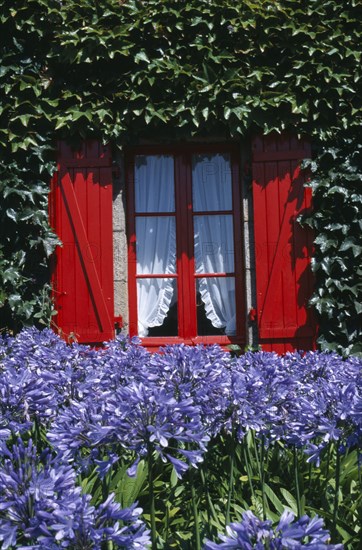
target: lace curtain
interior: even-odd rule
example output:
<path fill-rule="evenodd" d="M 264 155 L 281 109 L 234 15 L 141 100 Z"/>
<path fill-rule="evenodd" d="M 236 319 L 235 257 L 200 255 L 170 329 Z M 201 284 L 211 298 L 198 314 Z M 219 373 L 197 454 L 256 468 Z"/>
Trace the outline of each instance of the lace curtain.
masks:
<path fill-rule="evenodd" d="M 176 273 L 176 240 L 175 217 L 171 214 L 175 212 L 174 193 L 174 168 L 172 156 L 143 156 L 136 156 L 135 181 L 136 233 L 137 275 L 171 275 Z M 234 251 L 232 214 L 201 214 L 201 212 L 224 211 L 232 210 L 232 194 L 230 164 L 229 158 L 224 155 L 194 155 L 192 173 L 193 183 L 194 235 L 194 251 L 197 274 L 225 273 L 234 271 Z M 149 328 L 162 325 L 170 308 L 176 300 L 176 279 L 164 277 L 137 278 L 138 320 L 138 335 L 143 337 L 148 335 Z M 235 277 L 203 277 L 197 279 L 198 289 L 205 307 L 206 315 L 214 327 L 225 329 L 225 333 L 231 335 L 236 333 L 235 316 Z"/>
<path fill-rule="evenodd" d="M 221 273 L 234 272 L 234 253 L 233 222 L 231 214 L 206 214 L 194 216 L 194 237 L 196 273 Z M 230 164 L 229 156 L 217 154 L 219 155 L 195 155 L 193 161 L 193 198 L 194 212 L 206 212 L 232 210 L 232 190 Z M 198 279 L 198 289 L 205 307 L 206 315 L 215 328 L 224 328 L 226 334 L 231 335 L 236 334 L 235 289 L 235 277 L 207 277 Z"/>
<path fill-rule="evenodd" d="M 158 274 L 176 274 L 176 252 L 175 221 L 174 216 L 149 216 L 137 216 L 136 220 L 137 256 L 137 275 Z M 173 158 L 169 156 L 137 156 L 135 171 L 135 201 L 136 213 L 174 213 L 174 175 Z M 175 279 L 165 278 L 137 278 L 138 315 L 138 334 L 142 337 L 147 336 L 149 327 L 161 326 L 173 302 L 176 298 Z"/>

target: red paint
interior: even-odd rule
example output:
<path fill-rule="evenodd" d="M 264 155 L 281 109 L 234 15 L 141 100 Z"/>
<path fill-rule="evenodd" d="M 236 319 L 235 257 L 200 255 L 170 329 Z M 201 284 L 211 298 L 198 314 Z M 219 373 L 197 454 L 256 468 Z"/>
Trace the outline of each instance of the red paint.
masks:
<path fill-rule="evenodd" d="M 224 347 L 231 343 L 244 344 L 246 319 L 243 258 L 242 253 L 241 205 L 238 146 L 222 144 L 155 147 L 142 147 L 129 150 L 127 171 L 129 308 L 131 336 L 137 333 L 137 315 L 134 184 L 133 159 L 136 154 L 173 154 L 175 164 L 175 188 L 177 248 L 178 311 L 179 337 L 149 337 L 143 339 L 143 344 L 151 350 L 170 343 L 218 343 Z M 296 220 L 299 214 L 311 208 L 311 192 L 303 187 L 304 178 L 299 169 L 300 160 L 310 156 L 310 143 L 285 134 L 281 136 L 258 136 L 253 139 L 253 188 L 257 307 L 249 312 L 249 320 L 258 321 L 259 336 L 263 349 L 280 353 L 297 349 L 313 349 L 315 345 L 316 323 L 307 305 L 314 285 L 309 263 L 312 252 L 312 236 L 310 231 L 301 228 Z M 113 241 L 112 228 L 112 167 L 110 150 L 96 141 L 85 141 L 79 151 L 74 151 L 64 142 L 59 143 L 58 170 L 51 182 L 49 215 L 52 225 L 64 244 L 58 248 L 54 259 L 52 280 L 57 313 L 55 324 L 62 335 L 69 341 L 76 339 L 80 342 L 98 343 L 114 337 Z M 195 288 L 196 275 L 193 248 L 193 225 L 191 167 L 192 153 L 230 153 L 232 171 L 235 271 L 228 275 L 235 276 L 237 319 L 237 336 L 197 336 Z M 118 326 L 123 320 L 117 318 Z"/>
<path fill-rule="evenodd" d="M 304 187 L 304 177 L 300 170 L 300 161 L 311 156 L 310 143 L 284 134 L 280 136 L 272 135 L 264 137 L 258 136 L 253 139 L 253 189 L 257 303 L 257 312 L 260 343 L 264 349 L 283 353 L 297 349 L 315 349 L 316 324 L 308 304 L 312 292 L 313 280 L 310 265 L 312 250 L 312 238 L 309 230 L 301 228 L 296 218 L 311 207 L 311 195 Z"/>
<path fill-rule="evenodd" d="M 57 248 L 53 270 L 52 281 L 54 289 L 53 293 L 57 315 L 54 322 L 59 333 L 68 341 L 76 340 L 83 343 L 98 343 L 114 338 L 113 241 L 112 214 L 112 171 L 110 150 L 96 141 L 85 141 L 79 151 L 74 151 L 64 142 L 59 143 L 57 177 L 53 179 L 51 196 L 53 227 L 64 245 Z"/>
<path fill-rule="evenodd" d="M 257 310 L 254 308 L 253 308 L 249 310 L 249 320 L 252 321 L 252 322 L 257 320 Z"/>

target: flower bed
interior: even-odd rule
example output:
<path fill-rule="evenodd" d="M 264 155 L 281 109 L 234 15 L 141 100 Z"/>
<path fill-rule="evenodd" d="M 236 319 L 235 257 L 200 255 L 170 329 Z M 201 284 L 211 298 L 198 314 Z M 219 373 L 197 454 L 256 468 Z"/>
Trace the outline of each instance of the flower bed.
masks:
<path fill-rule="evenodd" d="M 362 361 L 355 358 L 344 360 L 337 355 L 311 352 L 288 354 L 282 357 L 266 352 L 248 353 L 235 359 L 217 347 L 166 347 L 162 354 L 150 354 L 135 341 L 121 337 L 100 351 L 76 344 L 68 346 L 49 330 L 42 331 L 24 330 L 17 338 L 4 337 L 0 343 L 0 539 L 3 548 L 149 548 L 253 548 L 339 548 L 342 541 L 346 548 L 358 548 L 361 535 L 361 474 L 358 464 L 362 432 Z"/>

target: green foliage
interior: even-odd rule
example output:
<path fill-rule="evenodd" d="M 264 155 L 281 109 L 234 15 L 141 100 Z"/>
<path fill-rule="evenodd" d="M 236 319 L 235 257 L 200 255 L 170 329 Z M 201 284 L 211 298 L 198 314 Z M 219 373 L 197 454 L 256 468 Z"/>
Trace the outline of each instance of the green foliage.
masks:
<path fill-rule="evenodd" d="M 189 469 L 180 480 L 175 474 L 171 464 L 156 460 L 154 487 L 157 539 L 156 548 L 196 549 L 195 532 L 195 523 L 198 523 L 201 540 L 206 538 L 217 540 L 218 533 L 225 531 L 229 495 L 232 488 L 230 512 L 230 521 L 240 521 L 244 511 L 251 510 L 255 514 L 278 523 L 280 516 L 286 508 L 297 516 L 317 514 L 324 519 L 327 526 L 333 535 L 333 542 L 342 541 L 348 550 L 359 547 L 362 497 L 361 493 L 357 449 L 350 450 L 341 456 L 338 478 L 336 474 L 336 462 L 338 443 L 331 443 L 322 455 L 320 466 L 308 464 L 303 450 L 294 450 L 280 442 L 267 446 L 250 429 L 241 443 L 229 436 L 219 436 L 211 441 L 204 461 L 197 470 Z M 127 476 L 127 455 L 120 452 L 120 460 L 108 477 L 106 491 L 95 470 L 82 476 L 82 490 L 92 493 L 94 505 L 101 503 L 109 492 L 115 492 L 123 507 L 137 501 L 144 511 L 143 518 L 150 524 L 149 485 L 147 481 L 147 465 L 142 460 L 133 479 Z M 337 482 L 338 516 L 334 517 Z M 193 495 L 196 495 L 197 515 L 193 508 Z M 236 459 L 231 463 L 230 454 Z M 231 481 L 230 472 L 231 465 L 233 469 Z"/>
<path fill-rule="evenodd" d="M 52 168 L 52 148 L 56 138 L 76 139 L 97 136 L 119 147 L 140 137 L 163 136 L 167 140 L 216 134 L 226 137 L 245 135 L 256 129 L 267 131 L 289 129 L 332 142 L 343 131 L 356 133 L 361 124 L 362 103 L 361 84 L 362 6 L 357 0 L 315 1 L 303 5 L 295 0 L 147 0 L 100 0 L 92 3 L 87 0 L 0 0 L 0 19 L 2 27 L 0 84 L 0 160 L 2 165 L 1 200 L 1 223 L 7 227 L 1 243 L 0 261 L 1 273 L 0 302 L 10 318 L 3 323 L 20 325 L 44 311 L 40 290 L 44 287 L 47 259 L 56 244 L 47 221 L 45 200 Z M 347 330 L 349 343 L 354 339 L 350 313 L 339 313 L 344 309 L 349 312 L 353 285 L 348 281 L 337 283 L 337 271 L 333 271 L 326 290 L 319 286 L 314 301 L 320 312 L 331 316 L 331 339 L 344 346 L 345 338 L 340 339 L 341 330 Z M 336 193 L 323 167 L 321 177 L 329 193 L 318 192 L 315 226 L 318 231 Z M 353 235 L 347 241 L 342 229 L 332 229 L 336 248 L 348 256 L 356 254 L 358 245 Z M 323 244 L 325 262 L 335 264 L 332 246 Z M 349 189 L 343 177 L 337 184 L 342 194 Z M 331 223 L 343 225 L 336 211 Z M 341 316 L 340 329 L 333 329 L 335 318 Z M 325 271 L 316 258 L 316 271 Z M 338 169 L 340 173 L 347 167 L 342 163 Z M 325 279 L 318 277 L 318 284 L 323 285 Z M 322 322 L 322 331 L 330 328 Z"/>
<path fill-rule="evenodd" d="M 320 316 L 320 334 L 319 343 L 324 350 L 337 350 L 345 355 L 362 353 L 362 249 L 361 236 L 362 224 L 361 215 L 362 193 L 362 142 L 350 137 L 337 140 L 331 145 L 324 147 L 316 159 L 310 165 L 312 176 L 310 185 L 313 189 L 315 208 L 313 215 L 308 221 L 315 231 L 316 235 L 315 243 L 316 249 L 312 265 L 316 275 L 317 283 L 312 302 Z"/>
<path fill-rule="evenodd" d="M 330 134 L 337 129 L 358 125 L 361 112 L 361 98 L 357 92 L 361 78 L 361 9 L 356 2 L 310 2 L 307 10 L 295 1 L 272 2 L 268 1 L 194 0 L 186 2 L 175 0 L 124 1 L 106 0 L 94 3 L 81 0 L 58 3 L 53 0 L 20 2 L 5 3 L 3 22 L 9 33 L 9 59 L 21 52 L 27 54 L 21 73 L 8 74 L 8 93 L 30 99 L 33 109 L 21 107 L 12 117 L 12 127 L 32 127 L 48 117 L 51 128 L 62 129 L 65 136 L 79 132 L 86 137 L 92 131 L 101 132 L 104 137 L 124 141 L 132 135 L 144 134 L 145 126 L 153 133 L 158 126 L 166 130 L 183 129 L 184 136 L 221 128 L 228 136 L 243 133 L 255 124 L 267 131 L 295 126 L 309 134 Z"/>
<path fill-rule="evenodd" d="M 48 205 L 47 201 L 49 186 L 39 179 L 31 170 L 32 159 L 28 158 L 28 169 L 20 170 L 15 161 L 0 167 L 0 192 L 2 199 L 0 214 L 0 223 L 2 230 L 0 254 L 0 306 L 4 324 L 16 331 L 20 325 L 33 325 L 36 321 L 44 325 L 48 323 L 52 313 L 52 306 L 49 296 L 49 272 L 47 260 L 54 249 L 55 244 L 59 242 L 48 226 Z"/>

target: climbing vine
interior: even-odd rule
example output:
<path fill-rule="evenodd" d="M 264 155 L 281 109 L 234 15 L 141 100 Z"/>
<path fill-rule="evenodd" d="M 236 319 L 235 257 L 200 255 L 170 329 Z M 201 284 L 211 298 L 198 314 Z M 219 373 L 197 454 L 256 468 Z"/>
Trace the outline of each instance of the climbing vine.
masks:
<path fill-rule="evenodd" d="M 357 151 L 362 143 L 357 130 L 361 124 L 362 102 L 361 98 L 362 8 L 359 0 L 311 1 L 302 4 L 295 0 L 93 0 L 0 0 L 1 42 L 0 97 L 1 223 L 6 229 L 2 235 L 0 253 L 0 310 L 7 326 L 33 323 L 35 315 L 45 320 L 49 317 L 49 304 L 44 297 L 48 258 L 57 242 L 48 224 L 46 199 L 51 175 L 54 169 L 54 147 L 57 138 L 78 139 L 96 136 L 119 147 L 142 137 L 162 136 L 166 139 L 185 139 L 193 135 L 204 136 L 211 133 L 229 137 L 246 136 L 257 129 L 267 132 L 288 129 L 311 136 L 318 147 L 342 143 L 342 135 Z M 330 155 L 326 148 L 314 174 L 316 196 L 315 229 L 326 227 L 331 213 L 328 205 L 333 193 L 330 189 L 337 186 L 343 196 L 348 186 L 343 174 L 346 169 L 343 153 L 336 154 L 333 165 L 340 175 L 336 183 L 325 165 Z M 328 287 L 337 304 L 357 302 L 359 289 L 349 290 L 335 284 Z M 340 247 L 360 217 L 358 212 L 340 223 L 349 227 L 334 233 Z M 317 310 L 324 312 L 322 289 L 325 281 L 317 276 L 318 284 L 314 300 Z M 316 271 L 320 270 L 317 255 L 330 253 L 316 236 Z M 343 341 L 342 326 L 333 333 L 333 341 Z M 357 170 L 354 175 L 356 187 L 362 174 Z M 339 211 L 334 211 L 333 223 L 338 223 Z M 328 325 L 321 324 L 323 335 Z"/>
<path fill-rule="evenodd" d="M 316 249 L 312 264 L 316 277 L 316 289 L 311 302 L 319 314 L 320 330 L 319 343 L 324 350 L 336 350 L 346 355 L 353 354 L 362 354 L 362 246 L 361 238 L 362 226 L 361 208 L 362 200 L 362 143 L 349 132 L 346 138 L 341 136 L 331 144 L 326 144 L 313 162 L 309 163 L 312 175 L 310 184 L 313 189 L 315 208 L 309 222 L 316 234 L 315 243 Z"/>

